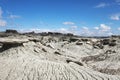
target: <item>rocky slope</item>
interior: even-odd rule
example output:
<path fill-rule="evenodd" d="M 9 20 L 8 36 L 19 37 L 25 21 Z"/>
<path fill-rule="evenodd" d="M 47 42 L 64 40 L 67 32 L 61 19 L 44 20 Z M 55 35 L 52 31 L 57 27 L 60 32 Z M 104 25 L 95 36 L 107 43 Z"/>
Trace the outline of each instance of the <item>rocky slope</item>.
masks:
<path fill-rule="evenodd" d="M 69 35 L 55 34 L 51 33 L 42 35 L 40 34 L 29 34 L 31 33 L 25 34 L 14 34 L 1 33 L 0 36 L 0 80 L 120 80 L 120 37 L 116 37 L 102 38 L 86 38 L 74 36 L 70 34 Z"/>

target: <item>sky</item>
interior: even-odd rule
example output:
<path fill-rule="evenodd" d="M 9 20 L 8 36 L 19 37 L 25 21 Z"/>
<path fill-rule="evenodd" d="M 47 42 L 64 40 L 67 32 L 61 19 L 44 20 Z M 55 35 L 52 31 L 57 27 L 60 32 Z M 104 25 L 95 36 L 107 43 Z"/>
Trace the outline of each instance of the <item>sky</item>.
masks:
<path fill-rule="evenodd" d="M 3 31 L 7 29 L 14 29 L 19 31 L 20 32 L 27 32 L 31 31 L 40 32 L 56 32 L 67 33 L 71 33 L 79 35 L 90 36 L 102 36 L 115 35 L 119 35 L 120 33 L 120 0 L 0 0 L 0 31 Z"/>

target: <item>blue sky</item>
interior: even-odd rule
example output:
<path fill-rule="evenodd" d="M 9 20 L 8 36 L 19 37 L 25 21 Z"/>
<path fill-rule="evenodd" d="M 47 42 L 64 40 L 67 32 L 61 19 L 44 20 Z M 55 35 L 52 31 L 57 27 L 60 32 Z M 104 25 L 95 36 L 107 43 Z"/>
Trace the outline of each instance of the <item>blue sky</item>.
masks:
<path fill-rule="evenodd" d="M 120 34 L 120 0 L 0 0 L 0 31 L 4 31 L 6 29 L 15 29 L 22 32 L 31 31 L 39 32 L 50 31 L 57 32 L 70 33 L 68 32 L 80 35 L 98 35 L 102 36 L 105 35 Z"/>

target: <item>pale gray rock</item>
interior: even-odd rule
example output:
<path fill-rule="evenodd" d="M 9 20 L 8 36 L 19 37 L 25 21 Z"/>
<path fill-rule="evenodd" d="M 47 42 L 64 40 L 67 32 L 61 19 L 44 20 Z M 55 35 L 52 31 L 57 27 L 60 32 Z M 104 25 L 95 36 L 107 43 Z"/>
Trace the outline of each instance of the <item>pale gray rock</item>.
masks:
<path fill-rule="evenodd" d="M 120 43 L 119 45 L 120 40 L 118 38 L 114 38 L 116 39 L 116 44 L 118 44 L 114 46 L 104 45 L 103 44 L 104 48 L 100 49 L 98 45 L 94 45 L 98 47 L 96 48 L 93 47 L 93 44 L 101 44 L 98 42 L 102 39 L 90 38 L 75 38 L 71 41 L 70 42 L 71 37 L 66 37 L 66 41 L 60 39 L 62 38 L 58 36 L 39 36 L 41 35 L 33 36 L 29 36 L 28 38 L 29 33 L 27 36 L 23 35 L 17 36 L 11 36 L 3 38 L 0 38 L 1 47 L 0 49 L 2 49 L 6 49 L 0 52 L 0 80 L 120 80 Z M 4 45 L 5 45 L 10 48 L 5 48 Z M 76 44 L 76 43 L 81 43 L 77 45 Z M 23 45 L 18 45 L 21 44 Z"/>

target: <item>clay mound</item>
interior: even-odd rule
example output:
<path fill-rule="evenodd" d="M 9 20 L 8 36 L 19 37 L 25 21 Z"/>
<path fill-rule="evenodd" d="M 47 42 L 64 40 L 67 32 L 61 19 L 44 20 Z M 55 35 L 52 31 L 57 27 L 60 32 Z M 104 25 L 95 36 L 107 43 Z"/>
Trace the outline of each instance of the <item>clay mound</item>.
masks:
<path fill-rule="evenodd" d="M 30 41 L 27 39 L 14 39 L 4 38 L 0 38 L 0 42 L 2 45 L 1 49 L 0 47 L 0 52 L 1 52 L 8 49 L 12 47 L 22 46 L 23 44 L 24 43 Z"/>
<path fill-rule="evenodd" d="M 69 36 L 65 37 L 61 36 L 54 36 L 50 35 L 48 36 L 30 35 L 30 37 L 29 34 L 27 36 L 23 35 L 19 36 L 11 36 L 4 38 L 0 38 L 1 48 L 2 49 L 3 49 L 0 53 L 0 80 L 120 80 L 119 72 L 120 56 L 120 49 L 119 38 L 116 42 L 116 45 L 112 46 L 109 46 L 109 44 L 105 45 L 101 44 L 102 48 L 98 45 L 100 41 L 99 39 L 87 38 L 78 38 Z M 112 70 L 115 69 L 114 71 Z"/>
<path fill-rule="evenodd" d="M 27 39 L 14 39 L 4 38 L 0 38 L 0 43 L 5 44 L 15 44 L 24 43 L 30 41 Z"/>
<path fill-rule="evenodd" d="M 69 64 L 61 62 L 56 62 L 45 60 L 40 60 L 42 59 L 30 53 L 25 53 L 25 51 L 22 52 L 24 53 L 21 53 L 22 51 L 18 49 L 17 50 L 18 53 L 14 53 L 15 50 L 14 49 L 12 54 L 8 54 L 8 56 L 4 55 L 0 55 L 0 79 L 3 80 L 119 80 L 120 78 L 119 76 L 115 76 L 103 74 L 92 70 L 86 67 L 82 66 L 80 66 L 72 62 L 69 63 Z"/>

